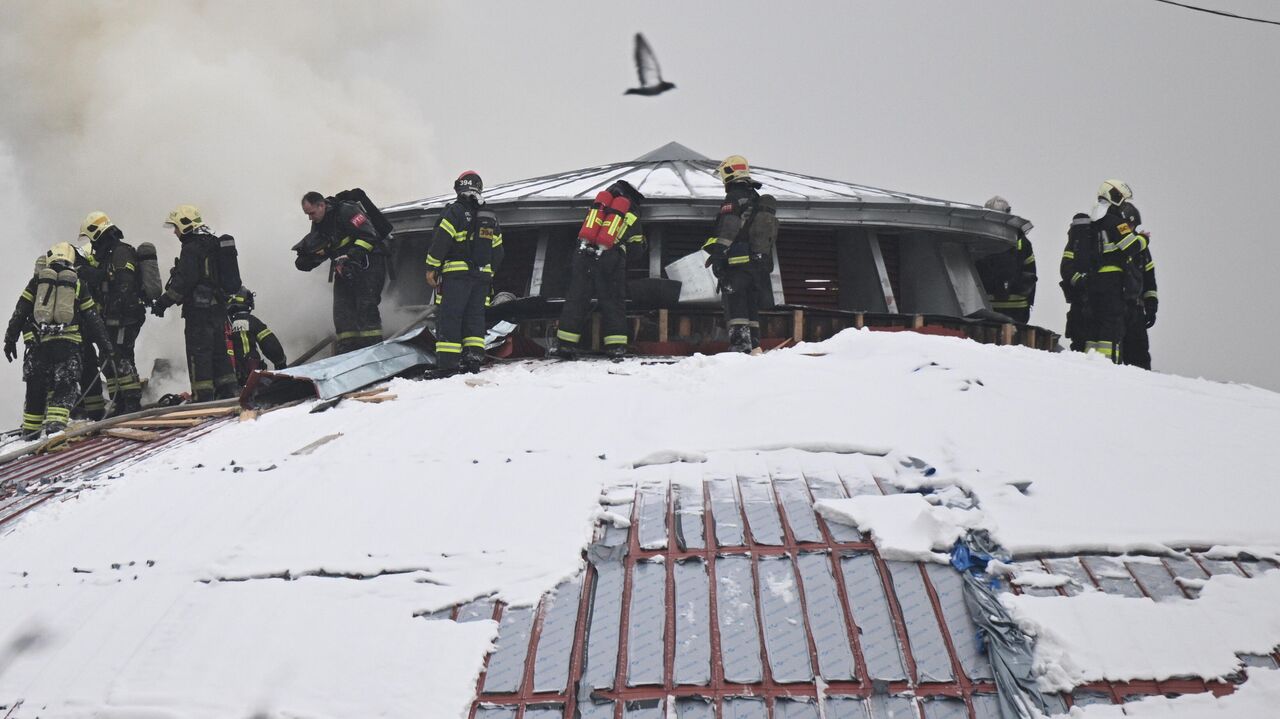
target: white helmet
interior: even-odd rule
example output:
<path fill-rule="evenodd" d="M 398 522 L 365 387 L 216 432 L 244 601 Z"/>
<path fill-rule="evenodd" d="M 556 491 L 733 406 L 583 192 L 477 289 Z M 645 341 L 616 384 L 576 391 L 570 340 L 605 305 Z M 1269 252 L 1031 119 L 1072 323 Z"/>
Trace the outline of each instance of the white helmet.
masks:
<path fill-rule="evenodd" d="M 1129 186 L 1124 181 L 1117 179 L 1108 179 L 1102 183 L 1098 191 L 1098 198 L 1107 202 L 1112 205 L 1118 206 L 1132 199 L 1133 194 Z"/>
<path fill-rule="evenodd" d="M 1011 213 L 1011 207 L 1007 200 L 1000 196 L 996 195 L 989 199 L 984 205 L 985 208 L 991 210 L 1006 213 Z"/>

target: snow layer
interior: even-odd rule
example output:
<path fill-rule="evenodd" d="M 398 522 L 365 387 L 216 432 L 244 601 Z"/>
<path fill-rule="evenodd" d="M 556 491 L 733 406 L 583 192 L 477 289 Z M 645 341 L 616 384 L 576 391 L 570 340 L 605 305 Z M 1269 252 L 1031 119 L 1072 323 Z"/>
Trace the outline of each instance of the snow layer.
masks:
<path fill-rule="evenodd" d="M 1185 695 L 1171 699 L 1164 697 L 1150 697 L 1120 705 L 1097 705 L 1073 708 L 1069 716 L 1080 719 L 1119 719 L 1123 717 L 1133 717 L 1157 719 L 1267 719 L 1276 715 L 1276 709 L 1280 704 L 1280 670 L 1248 669 L 1246 682 L 1234 694 L 1218 698 L 1206 693 Z"/>
<path fill-rule="evenodd" d="M 920 494 L 900 494 L 885 496 L 866 495 L 844 499 L 820 500 L 815 503 L 816 511 L 828 520 L 851 525 L 864 532 L 870 532 L 881 554 L 887 559 L 917 560 L 947 562 L 946 553 L 962 535 L 966 526 L 977 526 L 980 519 L 980 513 L 933 506 Z"/>
<path fill-rule="evenodd" d="M 22 699 L 46 716 L 137 715 L 150 706 L 157 716 L 229 716 L 272 706 L 293 716 L 457 716 L 467 705 L 494 629 L 490 621 L 460 627 L 413 616 L 485 595 L 524 605 L 580 569 L 603 489 L 722 476 L 764 477 L 802 470 L 836 472 L 850 485 L 873 491 L 877 481 L 906 486 L 962 487 L 980 503 L 983 526 L 1014 553 L 1223 545 L 1269 557 L 1280 547 L 1277 427 L 1280 423 L 1280 396 L 1263 390 L 1117 368 L 1099 359 L 910 334 L 846 331 L 828 341 L 770 353 L 689 358 L 673 364 L 515 362 L 486 369 L 482 381 L 392 382 L 397 401 L 374 405 L 347 402 L 316 416 L 304 405 L 236 424 L 123 470 L 122 475 L 30 513 L 0 538 L 0 643 L 39 627 L 46 639 L 19 656 L 0 659 L 0 702 Z M 1227 646 L 1243 635 L 1223 629 L 1230 641 L 1194 634 L 1190 643 L 1213 641 L 1213 665 L 1159 663 L 1162 672 L 1224 671 Z M 1074 626 L 1067 613 L 1043 618 L 1045 628 L 1070 639 Z M 1280 588 L 1269 578 L 1254 585 L 1277 606 Z M 338 431 L 343 436 L 299 457 L 292 452 Z M 1235 621 L 1257 629 L 1252 598 Z M 834 453 L 860 447 L 890 452 L 886 457 Z M 1079 672 L 1094 660 L 1070 647 Z M 831 453 L 761 452 L 784 446 Z"/>

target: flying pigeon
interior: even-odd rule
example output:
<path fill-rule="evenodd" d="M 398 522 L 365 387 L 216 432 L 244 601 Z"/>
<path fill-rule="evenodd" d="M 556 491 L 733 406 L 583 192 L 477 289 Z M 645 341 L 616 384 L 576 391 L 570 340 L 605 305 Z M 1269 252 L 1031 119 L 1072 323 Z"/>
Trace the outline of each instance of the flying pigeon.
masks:
<path fill-rule="evenodd" d="M 675 84 L 663 80 L 658 62 L 651 48 L 642 34 L 635 34 L 635 44 L 634 57 L 641 87 L 628 89 L 624 94 L 633 94 L 649 96 L 657 95 L 668 90 L 675 88 Z"/>

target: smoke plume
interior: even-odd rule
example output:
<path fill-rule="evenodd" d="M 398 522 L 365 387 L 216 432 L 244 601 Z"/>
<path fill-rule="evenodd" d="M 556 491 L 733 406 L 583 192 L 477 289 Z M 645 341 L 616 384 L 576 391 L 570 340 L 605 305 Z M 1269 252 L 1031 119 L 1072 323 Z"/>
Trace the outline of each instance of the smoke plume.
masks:
<path fill-rule="evenodd" d="M 320 2 L 28 2 L 7 1 L 0 36 L 0 209 L 7 221 L 6 261 L 0 267 L 0 299 L 17 298 L 30 273 L 31 259 L 57 241 L 75 241 L 82 218 L 92 210 L 105 210 L 131 243 L 155 242 L 165 277 L 180 247 L 161 223 L 174 205 L 198 205 L 212 230 L 236 236 L 245 283 L 258 294 L 258 314 L 278 333 L 291 357 L 332 329 L 330 290 L 323 267 L 307 275 L 293 269 L 290 246 L 309 229 L 298 203 L 305 190 L 332 192 L 359 185 L 384 204 L 425 195 L 431 138 L 420 109 L 375 66 L 391 47 L 411 54 L 428 21 L 415 3 L 377 3 L 375 14 L 358 5 Z M 176 309 L 162 320 L 149 318 L 139 342 L 139 368 L 145 374 L 157 356 L 184 367 L 180 320 Z M 17 419 L 21 373 L 16 363 L 0 370 L 0 414 Z"/>

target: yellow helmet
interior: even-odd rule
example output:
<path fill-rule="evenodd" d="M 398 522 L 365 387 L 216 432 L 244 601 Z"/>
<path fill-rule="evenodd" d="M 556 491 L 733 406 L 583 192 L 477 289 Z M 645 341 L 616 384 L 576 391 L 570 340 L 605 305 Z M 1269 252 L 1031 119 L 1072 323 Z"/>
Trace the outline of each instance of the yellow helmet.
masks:
<path fill-rule="evenodd" d="M 115 226 L 106 214 L 100 211 L 95 211 L 88 214 L 81 227 L 79 236 L 95 241 L 109 228 Z"/>
<path fill-rule="evenodd" d="M 731 155 L 721 162 L 717 167 L 716 172 L 721 181 L 726 184 L 733 181 L 750 179 L 750 169 L 747 161 L 745 157 L 738 155 Z"/>
<path fill-rule="evenodd" d="M 1120 205 L 1132 199 L 1133 194 L 1127 183 L 1118 179 L 1108 179 L 1102 183 L 1098 191 L 1098 197 L 1108 202 L 1113 205 Z"/>
<path fill-rule="evenodd" d="M 180 205 L 170 213 L 163 224 L 172 226 L 178 230 L 179 234 L 185 234 L 197 228 L 205 226 L 199 209 L 193 205 Z"/>
<path fill-rule="evenodd" d="M 54 245 L 47 253 L 49 266 L 60 262 L 70 266 L 74 266 L 77 254 L 73 245 L 68 242 L 61 242 Z"/>

